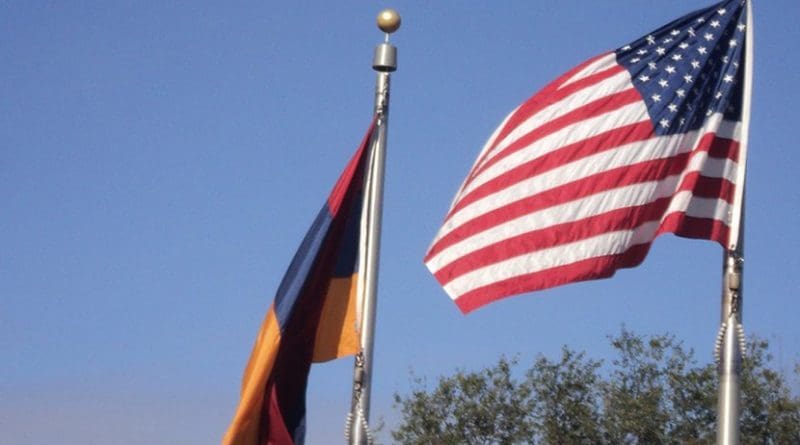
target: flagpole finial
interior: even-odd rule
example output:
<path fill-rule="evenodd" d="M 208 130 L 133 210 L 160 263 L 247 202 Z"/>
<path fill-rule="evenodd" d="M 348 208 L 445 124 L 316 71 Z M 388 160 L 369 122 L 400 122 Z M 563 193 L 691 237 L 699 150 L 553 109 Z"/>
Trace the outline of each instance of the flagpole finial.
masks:
<path fill-rule="evenodd" d="M 401 22 L 400 14 L 395 9 L 384 9 L 378 14 L 376 22 L 380 30 L 385 33 L 385 37 L 384 42 L 377 47 L 373 61 L 373 69 L 380 72 L 392 72 L 396 70 L 397 66 L 397 49 L 389 43 L 389 35 L 399 29 Z"/>
<path fill-rule="evenodd" d="M 401 18 L 399 14 L 396 10 L 389 8 L 390 9 L 385 9 L 380 12 L 377 17 L 377 24 L 380 29 L 387 34 L 391 34 L 398 30 L 401 24 Z"/>

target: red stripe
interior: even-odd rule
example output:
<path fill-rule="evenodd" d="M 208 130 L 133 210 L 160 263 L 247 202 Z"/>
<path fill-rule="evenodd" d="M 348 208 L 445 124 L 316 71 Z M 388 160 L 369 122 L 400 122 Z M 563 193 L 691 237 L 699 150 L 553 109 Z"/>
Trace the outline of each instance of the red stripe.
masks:
<path fill-rule="evenodd" d="M 563 147 L 540 157 L 521 164 L 479 186 L 461 198 L 450 212 L 450 216 L 472 203 L 498 191 L 568 163 L 627 144 L 648 139 L 653 136 L 653 127 L 650 120 L 618 128 L 609 131 Z"/>
<path fill-rule="evenodd" d="M 515 114 L 507 123 L 498 135 L 498 140 L 502 140 L 511 131 L 534 113 L 540 110 L 544 107 L 552 103 L 557 102 L 556 97 L 561 99 L 578 90 L 577 86 L 571 89 L 564 88 L 560 90 L 562 84 L 593 63 L 606 55 L 605 53 L 586 61 L 563 74 L 555 80 L 551 82 L 528 99 L 518 108 Z M 581 84 L 582 89 L 591 84 L 585 82 Z M 624 67 L 617 65 L 617 73 Z"/>
<path fill-rule="evenodd" d="M 348 164 L 341 174 L 330 194 L 328 200 L 328 205 L 332 217 L 336 215 L 343 200 L 353 176 L 357 169 L 362 158 L 362 153 L 370 141 L 375 124 L 375 120 L 373 119 L 366 134 L 365 134 L 359 147 L 348 163 Z"/>
<path fill-rule="evenodd" d="M 294 445 L 294 441 L 286 427 L 278 398 L 278 395 L 275 387 L 274 382 L 270 382 L 265 392 L 267 394 L 268 400 L 262 406 L 261 421 L 261 425 L 267 427 L 261 429 L 259 433 L 259 444 L 280 445 Z"/>
<path fill-rule="evenodd" d="M 739 143 L 730 139 L 718 138 L 711 132 L 700 140 L 694 151 L 672 157 L 621 167 L 582 178 L 578 180 L 511 203 L 480 215 L 456 228 L 440 239 L 432 246 L 425 258 L 425 262 L 446 248 L 473 235 L 518 217 L 552 206 L 568 202 L 599 192 L 628 185 L 661 179 L 683 171 L 690 157 L 702 152 L 707 152 L 714 157 L 726 157 L 730 159 L 738 156 Z M 711 196 L 708 192 L 702 196 Z M 461 208 L 458 202 L 455 207 Z M 687 178 L 694 177 L 687 174 Z"/>
<path fill-rule="evenodd" d="M 500 153 L 474 169 L 465 185 L 471 183 L 474 178 L 491 166 L 512 154 L 525 148 L 540 139 L 573 124 L 608 113 L 641 100 L 639 92 L 632 88 L 621 92 L 601 98 L 582 106 L 576 108 L 556 118 L 552 119 L 516 140 Z M 643 114 L 643 118 L 648 117 Z"/>
<path fill-rule="evenodd" d="M 617 128 L 581 141 L 560 148 L 541 157 L 522 164 L 483 184 L 464 196 L 455 204 L 446 217 L 448 219 L 459 210 L 482 198 L 519 182 L 550 170 L 559 166 L 612 148 L 639 141 L 645 140 L 652 135 L 652 125 L 650 120 Z M 706 133 L 699 142 L 694 151 L 708 151 L 710 158 L 727 158 L 738 161 L 739 147 L 738 141 L 717 136 L 713 133 Z"/>
<path fill-rule="evenodd" d="M 466 314 L 489 303 L 520 293 L 536 291 L 574 282 L 612 277 L 618 269 L 637 267 L 645 259 L 652 242 L 633 246 L 624 253 L 593 258 L 582 261 L 500 281 L 475 289 L 460 296 L 455 302 L 461 311 Z M 718 243 L 725 247 L 728 236 L 728 228 L 721 221 L 694 217 L 678 213 L 667 217 L 656 234 L 672 232 L 681 237 L 700 239 L 709 239 Z"/>
<path fill-rule="evenodd" d="M 612 277 L 617 269 L 635 267 L 643 261 L 650 247 L 651 243 L 633 246 L 624 253 L 594 258 L 542 271 L 503 280 L 473 290 L 464 294 L 455 301 L 461 311 L 466 314 L 484 305 L 515 294 L 534 291 L 574 282 Z"/>
<path fill-rule="evenodd" d="M 444 285 L 464 274 L 507 259 L 553 247 L 579 241 L 613 231 L 631 230 L 647 222 L 662 220 L 673 196 L 658 199 L 646 204 L 614 210 L 579 220 L 551 226 L 505 239 L 471 252 L 443 267 L 434 274 L 438 281 Z M 694 195 L 707 196 L 714 192 L 721 193 L 724 200 L 730 202 L 733 197 L 733 184 L 724 179 L 702 177 L 695 173 L 684 179 L 677 190 L 695 190 Z M 669 215 L 670 222 L 661 223 L 663 228 L 666 224 L 667 230 L 662 230 L 658 233 L 666 231 L 673 227 L 675 216 Z M 698 233 L 706 233 L 708 229 L 701 227 Z M 692 229 L 687 226 L 685 230 Z"/>
<path fill-rule="evenodd" d="M 729 204 L 732 204 L 735 190 L 735 185 L 726 179 L 720 178 L 703 176 L 701 172 L 693 172 L 686 175 L 676 191 L 691 191 L 694 197 L 703 198 L 717 198 L 723 200 Z"/>
<path fill-rule="evenodd" d="M 589 66 L 602 58 L 607 56 L 610 53 L 605 53 L 592 57 L 580 64 L 564 73 L 531 97 L 528 101 L 541 97 L 553 94 L 562 87 L 562 85 Z"/>
<path fill-rule="evenodd" d="M 740 145 L 739 141 L 714 134 L 715 133 L 706 133 L 703 137 L 695 150 L 703 150 L 708 151 L 710 157 L 721 159 L 723 158 L 727 158 L 738 162 L 739 156 Z"/>
<path fill-rule="evenodd" d="M 485 213 L 448 233 L 431 248 L 426 260 L 446 248 L 460 241 L 490 228 L 536 211 L 566 203 L 604 191 L 644 182 L 661 180 L 668 176 L 675 175 L 683 171 L 691 153 L 684 153 L 674 157 L 650 161 L 633 165 L 620 167 L 571 182 L 519 200 Z"/>
<path fill-rule="evenodd" d="M 724 248 L 727 247 L 729 235 L 729 227 L 722 222 L 714 219 L 693 217 L 685 214 L 676 212 L 667 216 L 659 228 L 657 235 L 669 232 L 681 237 L 695 239 L 705 239 L 717 242 Z"/>
<path fill-rule="evenodd" d="M 591 86 L 615 75 L 625 70 L 622 66 L 618 65 L 600 72 L 593 74 L 562 88 L 561 85 L 589 65 L 608 54 L 602 54 L 589 60 L 567 72 L 525 101 L 508 120 L 493 142 L 491 147 L 475 162 L 477 167 L 487 156 L 493 152 L 499 143 L 515 128 L 535 114 L 550 105 L 559 101 L 580 90 Z"/>
<path fill-rule="evenodd" d="M 564 74 L 525 101 L 506 124 L 499 134 L 492 148 L 512 131 L 522 123 L 543 109 L 583 89 L 590 87 L 619 73 L 625 71 L 624 67 L 617 65 L 597 73 L 588 76 L 562 87 L 562 84 L 593 63 L 607 54 L 603 54 L 587 61 Z"/>
<path fill-rule="evenodd" d="M 499 134 L 493 145 L 492 149 L 510 133 L 517 127 L 545 108 L 566 98 L 582 90 L 593 86 L 624 71 L 624 67 L 615 64 L 615 66 L 588 76 L 563 87 L 558 86 L 563 82 L 557 81 L 550 84 L 557 89 L 550 91 L 544 90 L 533 96 L 520 106 L 512 117 L 506 124 L 503 129 Z M 564 81 L 576 73 L 571 73 Z"/>
<path fill-rule="evenodd" d="M 582 240 L 609 232 L 631 230 L 649 221 L 659 220 L 669 206 L 671 196 L 640 206 L 623 208 L 576 221 L 556 225 L 511 237 L 466 254 L 439 270 L 434 276 L 444 285 L 464 274 L 507 259 Z"/>

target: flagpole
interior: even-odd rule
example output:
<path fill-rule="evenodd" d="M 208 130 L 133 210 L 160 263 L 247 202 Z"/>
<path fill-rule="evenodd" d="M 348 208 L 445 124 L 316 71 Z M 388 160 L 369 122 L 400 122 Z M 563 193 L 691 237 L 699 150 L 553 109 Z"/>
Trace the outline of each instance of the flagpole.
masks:
<path fill-rule="evenodd" d="M 745 346 L 744 332 L 742 326 L 742 305 L 743 301 L 742 282 L 744 255 L 744 196 L 747 148 L 749 135 L 750 113 L 752 92 L 753 40 L 753 25 L 751 1 L 747 1 L 747 13 L 744 68 L 742 100 L 742 124 L 735 195 L 732 205 L 732 218 L 729 237 L 729 244 L 723 256 L 723 285 L 721 311 L 721 325 L 717 343 L 719 388 L 718 387 L 717 445 L 740 445 L 740 375 Z"/>
<path fill-rule="evenodd" d="M 389 105 L 390 73 L 396 70 L 396 48 L 389 43 L 389 35 L 399 28 L 401 20 L 399 14 L 390 8 L 380 12 L 377 19 L 378 26 L 385 34 L 384 42 L 376 47 L 372 68 L 377 72 L 374 113 L 375 126 L 372 138 L 371 154 L 365 187 L 365 199 L 363 213 L 365 219 L 362 228 L 364 246 L 361 250 L 363 257 L 361 263 L 364 268 L 358 272 L 363 275 L 360 311 L 361 329 L 361 351 L 357 354 L 354 367 L 353 398 L 351 409 L 345 433 L 351 445 L 367 445 L 373 443 L 368 421 L 369 417 L 371 389 L 376 308 L 384 175 Z"/>

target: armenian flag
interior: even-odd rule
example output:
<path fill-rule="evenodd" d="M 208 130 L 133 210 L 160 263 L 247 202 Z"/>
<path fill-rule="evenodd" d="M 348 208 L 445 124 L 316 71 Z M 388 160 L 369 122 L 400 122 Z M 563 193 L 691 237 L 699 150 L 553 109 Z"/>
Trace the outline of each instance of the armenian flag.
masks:
<path fill-rule="evenodd" d="M 223 440 L 223 445 L 300 445 L 304 443 L 305 429 L 305 395 L 311 363 L 326 361 L 356 353 L 360 348 L 356 320 L 358 257 L 365 171 L 369 156 L 367 148 L 374 128 L 373 123 L 327 199 L 297 251 L 279 287 L 274 300 L 263 322 L 244 373 L 239 404 L 231 424 Z"/>

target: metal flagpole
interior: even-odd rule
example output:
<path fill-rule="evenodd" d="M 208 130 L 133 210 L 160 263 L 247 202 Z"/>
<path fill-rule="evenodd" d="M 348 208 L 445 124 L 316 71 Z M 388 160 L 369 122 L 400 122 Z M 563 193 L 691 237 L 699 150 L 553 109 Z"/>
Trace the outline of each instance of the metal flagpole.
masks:
<path fill-rule="evenodd" d="M 718 369 L 719 384 L 718 393 L 717 445 L 740 445 L 740 377 L 741 365 L 745 350 L 745 340 L 742 325 L 742 280 L 744 257 L 743 229 L 744 225 L 744 193 L 747 149 L 749 133 L 753 54 L 753 25 L 751 1 L 747 1 L 747 16 L 745 44 L 745 55 L 742 112 L 742 124 L 738 165 L 728 247 L 723 258 L 723 284 L 721 314 L 721 326 L 717 341 Z"/>
<path fill-rule="evenodd" d="M 399 28 L 401 20 L 399 14 L 390 8 L 379 13 L 377 20 L 378 27 L 385 33 L 385 41 L 377 46 L 373 61 L 373 68 L 377 73 L 374 114 L 375 118 L 375 127 L 372 137 L 372 146 L 365 188 L 365 197 L 363 210 L 362 235 L 363 245 L 359 273 L 363 276 L 360 308 L 361 350 L 356 356 L 354 370 L 353 399 L 345 433 L 350 445 L 366 445 L 374 443 L 368 425 L 370 403 L 377 290 L 385 158 L 389 105 L 390 73 L 396 70 L 396 48 L 389 43 L 389 35 Z"/>

